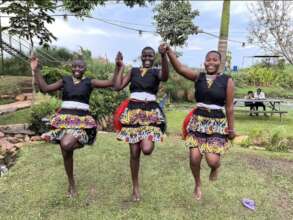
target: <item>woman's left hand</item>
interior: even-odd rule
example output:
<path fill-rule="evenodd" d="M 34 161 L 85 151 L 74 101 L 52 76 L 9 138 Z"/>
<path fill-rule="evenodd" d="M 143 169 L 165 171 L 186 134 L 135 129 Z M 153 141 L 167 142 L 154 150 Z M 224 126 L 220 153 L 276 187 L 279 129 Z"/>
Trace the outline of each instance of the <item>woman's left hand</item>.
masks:
<path fill-rule="evenodd" d="M 123 58 L 123 56 L 121 52 L 119 51 L 116 56 L 115 61 L 117 67 L 120 68 L 124 67 Z"/>

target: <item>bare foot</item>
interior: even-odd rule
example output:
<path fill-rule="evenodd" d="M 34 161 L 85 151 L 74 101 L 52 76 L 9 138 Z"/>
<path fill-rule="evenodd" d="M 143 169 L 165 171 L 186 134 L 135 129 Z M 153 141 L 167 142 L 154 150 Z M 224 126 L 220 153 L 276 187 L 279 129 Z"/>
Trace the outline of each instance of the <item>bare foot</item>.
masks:
<path fill-rule="evenodd" d="M 74 198 L 78 196 L 78 192 L 76 190 L 75 186 L 69 186 L 67 194 L 67 197 L 72 198 Z"/>
<path fill-rule="evenodd" d="M 215 168 L 217 169 L 211 169 L 210 175 L 209 178 L 210 181 L 216 181 L 218 177 L 218 174 L 219 168 Z"/>
<path fill-rule="evenodd" d="M 140 196 L 139 189 L 138 188 L 134 188 L 133 191 L 132 196 L 132 200 L 133 202 L 137 202 L 140 201 Z"/>
<path fill-rule="evenodd" d="M 194 190 L 194 196 L 197 201 L 201 200 L 202 196 L 202 192 L 201 191 L 200 186 L 196 186 Z"/>

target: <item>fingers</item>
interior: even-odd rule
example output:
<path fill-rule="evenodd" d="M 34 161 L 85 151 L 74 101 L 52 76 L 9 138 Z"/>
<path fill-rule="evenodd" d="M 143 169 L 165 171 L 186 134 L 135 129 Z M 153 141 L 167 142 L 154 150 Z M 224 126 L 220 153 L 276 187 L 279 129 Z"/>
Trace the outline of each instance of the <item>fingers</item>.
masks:
<path fill-rule="evenodd" d="M 169 48 L 168 44 L 166 43 L 161 43 L 159 47 L 159 52 L 162 54 L 168 52 Z"/>
<path fill-rule="evenodd" d="M 123 55 L 119 50 L 116 56 L 116 60 L 117 59 L 123 60 Z"/>

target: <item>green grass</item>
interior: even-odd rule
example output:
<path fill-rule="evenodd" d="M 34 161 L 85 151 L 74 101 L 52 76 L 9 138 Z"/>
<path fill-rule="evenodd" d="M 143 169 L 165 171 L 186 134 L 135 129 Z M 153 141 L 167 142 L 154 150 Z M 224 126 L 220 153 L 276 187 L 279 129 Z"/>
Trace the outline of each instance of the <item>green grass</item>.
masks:
<path fill-rule="evenodd" d="M 14 94 L 19 94 L 23 89 L 27 87 L 31 87 L 31 77 L 27 76 L 5 76 L 1 75 L 0 78 L 0 95 Z"/>
<path fill-rule="evenodd" d="M 75 156 L 75 171 L 80 198 L 72 200 L 65 197 L 67 182 L 64 172 L 62 158 L 58 146 L 46 144 L 33 145 L 23 148 L 16 164 L 10 171 L 8 175 L 0 178 L 0 205 L 1 219 L 100 219 L 205 219 L 209 220 L 220 219 L 293 219 L 293 213 L 293 158 L 291 154 L 280 154 L 266 153 L 233 147 L 229 153 L 222 159 L 222 167 L 219 180 L 213 184 L 209 183 L 208 178 L 209 170 L 205 162 L 202 167 L 202 181 L 204 197 L 201 202 L 194 201 L 192 197 L 193 181 L 188 163 L 188 153 L 182 141 L 173 136 L 169 136 L 163 144 L 158 144 L 151 157 L 142 156 L 140 177 L 142 194 L 142 201 L 137 204 L 130 202 L 131 181 L 129 171 L 129 152 L 127 144 L 116 141 L 114 134 L 99 134 L 96 145 L 76 151 Z M 255 199 L 257 206 L 257 211 L 253 212 L 242 207 L 240 200 L 245 197 Z"/>
<path fill-rule="evenodd" d="M 0 105 L 9 104 L 15 102 L 15 100 L 10 98 L 6 98 L 8 99 L 1 99 L 0 101 Z"/>
<path fill-rule="evenodd" d="M 270 220 L 279 219 L 293 219 L 293 153 L 275 153 L 266 151 L 247 149 L 234 145 L 222 159 L 222 165 L 219 180 L 213 184 L 208 181 L 209 170 L 205 161 L 202 165 L 202 174 L 203 199 L 200 203 L 193 200 L 192 193 L 194 184 L 189 165 L 188 152 L 180 136 L 182 121 L 191 109 L 192 105 L 181 106 L 176 105 L 166 109 L 168 124 L 168 135 L 163 143 L 157 144 L 152 156 L 142 156 L 140 177 L 142 201 L 138 203 L 130 202 L 131 182 L 129 168 L 129 149 L 127 144 L 116 141 L 114 133 L 100 133 L 94 146 L 88 146 L 75 152 L 75 172 L 79 194 L 78 199 L 70 199 L 66 198 L 67 181 L 64 170 L 62 157 L 58 146 L 44 143 L 35 144 L 24 147 L 19 153 L 16 165 L 12 167 L 7 175 L 0 178 L 0 219 L 19 219 L 23 220 L 46 219 L 128 219 L 158 219 L 162 220 L 177 219 L 235 220 L 242 219 Z M 282 123 L 277 115 L 272 118 L 256 117 L 250 117 L 246 115 L 236 114 L 236 132 L 247 135 L 251 129 L 283 129 L 289 137 L 293 128 L 293 111 L 289 109 L 289 114 L 285 116 Z M 243 198 L 250 198 L 256 201 L 257 210 L 253 212 L 243 207 L 239 201 Z M 19 122 L 16 117 L 24 118 L 28 114 L 28 109 L 22 111 L 23 117 L 14 115 L 5 120 Z"/>
<path fill-rule="evenodd" d="M 13 124 L 25 123 L 29 123 L 30 119 L 30 108 L 25 108 L 27 109 L 24 109 L 11 113 L 0 116 L 0 125 Z"/>

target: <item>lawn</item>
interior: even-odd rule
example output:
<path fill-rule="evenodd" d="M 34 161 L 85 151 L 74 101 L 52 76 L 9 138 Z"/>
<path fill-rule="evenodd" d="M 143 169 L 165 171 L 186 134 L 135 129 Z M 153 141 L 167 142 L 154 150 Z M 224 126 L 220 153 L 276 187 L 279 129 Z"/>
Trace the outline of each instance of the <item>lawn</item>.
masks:
<path fill-rule="evenodd" d="M 10 113 L 0 116 L 0 125 L 12 124 L 25 123 L 29 123 L 30 119 L 30 108 L 25 108 L 27 109 L 22 109 L 12 113 Z"/>
<path fill-rule="evenodd" d="M 88 146 L 75 152 L 75 171 L 79 195 L 78 199 L 69 199 L 65 196 L 67 181 L 64 172 L 62 159 L 59 148 L 55 145 L 40 143 L 24 147 L 20 153 L 16 165 L 11 168 L 8 175 L 0 178 L 0 219 L 122 219 L 205 219 L 209 220 L 234 219 L 293 219 L 293 153 L 275 153 L 241 148 L 235 144 L 223 158 L 219 180 L 213 184 L 208 181 L 209 170 L 207 165 L 203 162 L 202 169 L 203 201 L 197 202 L 192 198 L 193 180 L 188 163 L 188 152 L 179 136 L 182 119 L 188 113 L 188 109 L 176 107 L 176 111 L 167 110 L 169 133 L 163 144 L 158 144 L 152 156 L 142 156 L 140 179 L 141 183 L 142 201 L 136 204 L 130 201 L 131 182 L 129 168 L 129 150 L 127 144 L 116 141 L 114 133 L 100 133 L 94 146 Z M 261 118 L 257 120 L 242 116 L 236 118 L 236 129 L 244 133 L 252 126 L 273 127 L 286 125 L 285 129 L 291 129 L 292 112 L 283 124 L 279 122 L 278 117 L 270 122 Z M 257 208 L 255 212 L 248 210 L 239 203 L 242 198 L 250 198 L 256 201 Z"/>
<path fill-rule="evenodd" d="M 26 90 L 31 87 L 31 77 L 27 76 L 6 76 L 0 75 L 0 95 L 6 95 L 11 94 L 15 95 L 20 93 L 25 90 Z"/>

